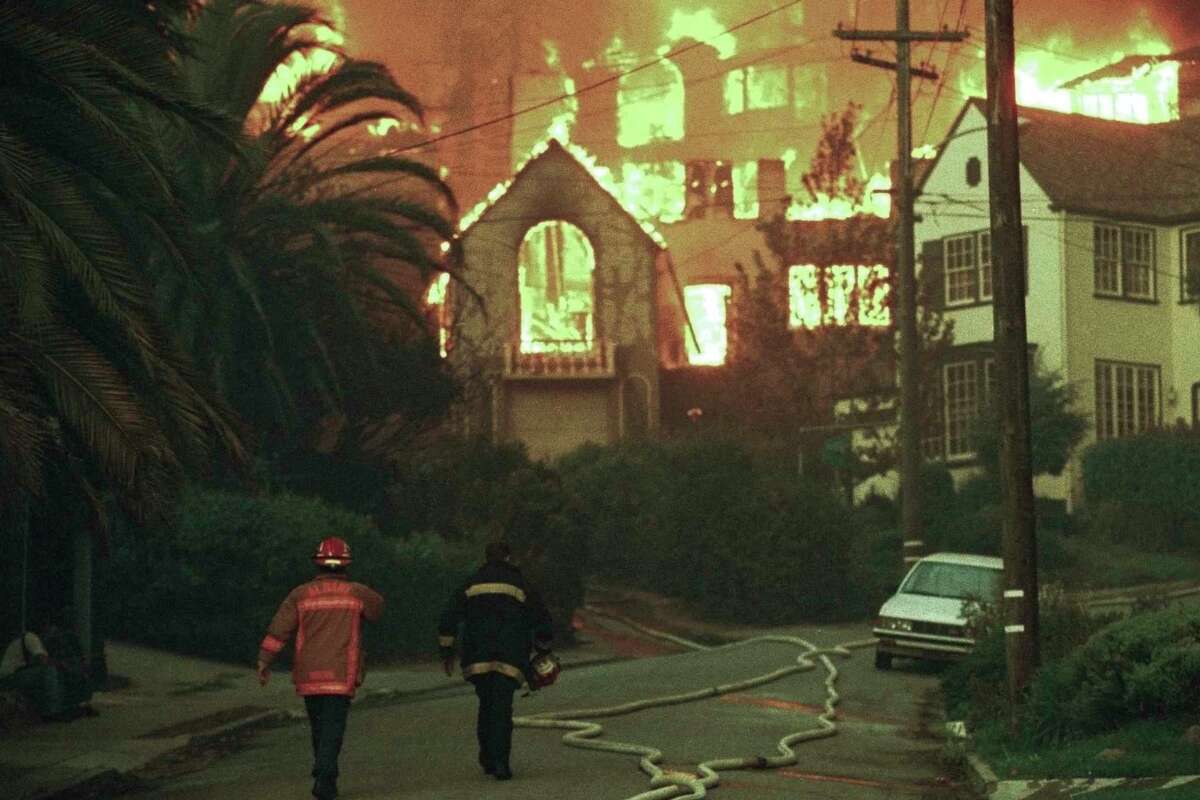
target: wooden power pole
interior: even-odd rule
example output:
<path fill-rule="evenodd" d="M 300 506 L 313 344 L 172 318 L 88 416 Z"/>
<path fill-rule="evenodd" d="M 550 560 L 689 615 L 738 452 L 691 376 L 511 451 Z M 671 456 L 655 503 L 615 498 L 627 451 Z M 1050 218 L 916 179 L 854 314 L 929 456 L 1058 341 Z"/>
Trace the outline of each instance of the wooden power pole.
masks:
<path fill-rule="evenodd" d="M 896 0 L 896 30 L 884 31 L 836 29 L 833 34 L 840 39 L 852 41 L 896 42 L 897 60 L 895 64 L 856 52 L 852 56 L 854 61 L 897 71 L 898 147 L 899 185 L 892 194 L 899 213 L 896 256 L 897 320 L 899 334 L 900 430 L 900 478 L 903 566 L 907 568 L 924 554 L 920 490 L 921 445 L 920 356 L 916 317 L 916 296 L 912 151 L 911 79 L 914 74 L 935 80 L 939 75 L 926 67 L 914 68 L 911 64 L 911 43 L 916 42 L 958 42 L 968 37 L 964 31 L 910 31 L 909 0 Z"/>
<path fill-rule="evenodd" d="M 1000 429 L 1000 470 L 1003 493 L 1003 535 L 1002 550 L 1005 566 L 1004 608 L 1009 699 L 1013 725 L 1023 694 L 1039 662 L 1038 587 L 1036 552 L 1035 512 L 1032 483 L 1029 377 L 1025 298 L 1026 277 L 1019 175 L 1019 143 L 1014 68 L 1014 0 L 986 0 L 986 46 L 988 154 L 992 261 L 994 270 L 994 325 Z"/>

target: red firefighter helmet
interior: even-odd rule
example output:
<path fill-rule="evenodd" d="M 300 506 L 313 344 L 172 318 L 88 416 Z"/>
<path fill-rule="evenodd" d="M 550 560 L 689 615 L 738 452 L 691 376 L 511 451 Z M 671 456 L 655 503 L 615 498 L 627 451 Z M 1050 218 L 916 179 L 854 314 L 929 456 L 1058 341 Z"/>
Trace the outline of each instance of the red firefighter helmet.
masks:
<path fill-rule="evenodd" d="M 351 552 L 347 543 L 339 537 L 327 537 L 320 542 L 315 553 L 312 558 L 315 563 L 320 566 L 335 567 L 345 566 L 351 562 Z"/>
<path fill-rule="evenodd" d="M 561 665 L 559 660 L 553 653 L 546 651 L 537 654 L 531 662 L 527 677 L 531 686 L 534 690 L 549 686 L 555 683 L 561 671 Z"/>

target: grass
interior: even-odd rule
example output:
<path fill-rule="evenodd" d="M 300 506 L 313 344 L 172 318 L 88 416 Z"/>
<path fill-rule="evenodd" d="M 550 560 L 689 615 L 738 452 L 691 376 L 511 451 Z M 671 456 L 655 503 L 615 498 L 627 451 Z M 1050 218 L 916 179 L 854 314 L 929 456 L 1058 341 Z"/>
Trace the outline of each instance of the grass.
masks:
<path fill-rule="evenodd" d="M 1106 789 L 1092 792 L 1078 793 L 1072 796 L 1085 796 L 1089 800 L 1185 800 L 1194 800 L 1200 792 L 1200 785 L 1192 783 L 1164 790 L 1158 789 L 1118 788 Z"/>
<path fill-rule="evenodd" d="M 1111 589 L 1150 583 L 1195 580 L 1200 571 L 1200 559 L 1183 554 L 1147 552 L 1131 547 L 1107 541 L 1097 541 L 1093 536 L 1082 535 L 1062 537 L 1061 541 L 1069 562 L 1056 572 L 1063 583 L 1075 589 Z"/>
<path fill-rule="evenodd" d="M 1000 779 L 1023 778 L 1150 777 L 1200 774 L 1200 749 L 1183 739 L 1184 732 L 1195 720 L 1181 719 L 1144 720 L 1131 723 L 1117 730 L 1081 739 L 1062 742 L 1057 745 L 1037 745 L 1009 740 L 1002 724 L 990 724 L 977 731 L 976 750 L 990 765 Z M 1113 759 L 1097 759 L 1098 754 L 1109 748 L 1123 749 L 1126 755 Z M 1194 793 L 1199 787 L 1190 787 Z M 1088 794 L 1089 798 L 1102 796 Z"/>

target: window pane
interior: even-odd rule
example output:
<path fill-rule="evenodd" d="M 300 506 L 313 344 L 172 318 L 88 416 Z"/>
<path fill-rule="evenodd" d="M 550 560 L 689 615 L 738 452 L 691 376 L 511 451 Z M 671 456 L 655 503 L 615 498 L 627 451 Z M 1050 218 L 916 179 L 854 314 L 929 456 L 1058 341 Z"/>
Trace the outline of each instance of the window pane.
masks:
<path fill-rule="evenodd" d="M 976 290 L 976 270 L 975 235 L 946 238 L 944 260 L 946 301 L 948 305 L 965 303 L 975 300 Z"/>
<path fill-rule="evenodd" d="M 1116 426 L 1118 436 L 1125 436 L 1135 432 L 1134 419 L 1135 398 L 1133 377 L 1135 372 L 1132 367 L 1125 365 L 1118 365 L 1114 368 L 1116 396 Z"/>
<path fill-rule="evenodd" d="M 1094 247 L 1095 291 L 1099 293 L 1120 294 L 1120 231 L 1117 227 L 1096 225 L 1094 229 Z"/>
<path fill-rule="evenodd" d="M 891 312 L 889 300 L 890 291 L 889 268 L 883 265 L 858 266 L 857 286 L 859 314 L 859 324 L 866 326 L 876 326 L 885 327 L 891 325 Z"/>
<path fill-rule="evenodd" d="M 1103 362 L 1097 362 L 1095 372 L 1095 387 L 1096 391 L 1095 410 L 1096 429 L 1098 438 L 1109 438 L 1114 436 L 1111 388 L 1111 367 Z"/>
<path fill-rule="evenodd" d="M 745 71 L 741 69 L 735 69 L 726 74 L 724 92 L 725 109 L 728 114 L 735 115 L 742 113 L 745 109 Z"/>
<path fill-rule="evenodd" d="M 1141 432 L 1149 430 L 1157 426 L 1157 375 L 1155 369 L 1142 367 L 1137 370 L 1137 431 Z"/>
<path fill-rule="evenodd" d="M 1121 241 L 1124 289 L 1124 293 L 1129 296 L 1149 298 L 1153 297 L 1152 271 L 1153 267 L 1153 245 L 1151 231 L 1125 228 L 1121 230 Z"/>
<path fill-rule="evenodd" d="M 731 293 L 731 287 L 724 284 L 687 285 L 684 289 L 685 305 L 692 330 L 685 329 L 684 335 L 689 363 L 693 365 L 719 366 L 725 363 L 728 349 L 727 314 L 727 301 Z"/>
<path fill-rule="evenodd" d="M 949 364 L 945 366 L 945 405 L 946 449 L 948 457 L 969 455 L 973 452 L 969 438 L 971 422 L 978 412 L 978 396 L 977 367 L 974 361 Z"/>
<path fill-rule="evenodd" d="M 788 69 L 782 65 L 760 65 L 746 67 L 746 104 L 749 109 L 767 109 L 785 107 L 788 102 Z"/>
<path fill-rule="evenodd" d="M 799 327 L 814 328 L 819 327 L 822 322 L 821 300 L 818 285 L 818 268 L 813 265 L 794 265 L 789 268 L 789 327 L 795 328 Z"/>
<path fill-rule="evenodd" d="M 990 233 L 984 232 L 979 235 L 979 268 L 980 300 L 992 299 L 993 291 L 993 269 L 991 249 Z"/>
<path fill-rule="evenodd" d="M 1184 298 L 1200 298 L 1200 232 L 1191 232 L 1184 237 L 1184 249 L 1183 272 L 1181 279 Z"/>
<path fill-rule="evenodd" d="M 592 281 L 595 259 L 590 241 L 578 227 L 564 221 L 554 220 L 540 223 L 529 230 L 520 247 L 518 266 L 521 352 L 584 352 L 591 349 L 595 341 Z"/>

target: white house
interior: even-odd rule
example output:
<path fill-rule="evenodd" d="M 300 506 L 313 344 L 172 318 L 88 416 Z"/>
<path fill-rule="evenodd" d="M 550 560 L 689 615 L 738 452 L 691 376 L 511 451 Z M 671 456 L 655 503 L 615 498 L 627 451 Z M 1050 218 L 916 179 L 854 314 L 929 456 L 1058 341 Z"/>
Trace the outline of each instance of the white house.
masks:
<path fill-rule="evenodd" d="M 1200 424 L 1200 296 L 1189 294 L 1184 277 L 1189 267 L 1200 265 L 1200 118 L 1143 126 L 1031 108 L 1020 109 L 1021 192 L 1027 251 L 1027 335 L 1040 363 L 1076 387 L 1078 408 L 1093 422 L 1084 446 L 1098 438 L 1122 436 L 1178 421 Z M 941 366 L 941 420 L 927 435 L 927 456 L 944 459 L 960 479 L 975 466 L 967 429 L 988 393 L 992 375 L 993 317 L 989 228 L 987 135 L 984 102 L 974 99 L 965 105 L 918 187 L 916 238 L 920 270 L 935 283 L 934 296 L 955 325 L 955 345 Z M 1039 495 L 1066 499 L 1072 506 L 1082 500 L 1078 454 L 1062 478 L 1041 477 L 1035 487 Z"/>

